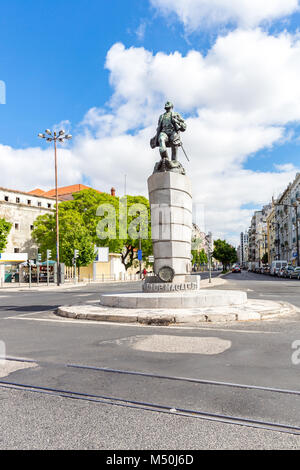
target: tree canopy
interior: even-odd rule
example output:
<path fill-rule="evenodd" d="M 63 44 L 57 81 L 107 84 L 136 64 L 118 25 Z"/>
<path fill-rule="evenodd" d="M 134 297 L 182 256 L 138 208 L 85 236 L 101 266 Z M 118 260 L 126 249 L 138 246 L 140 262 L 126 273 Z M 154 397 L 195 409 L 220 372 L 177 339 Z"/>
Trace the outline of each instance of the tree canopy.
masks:
<path fill-rule="evenodd" d="M 237 252 L 235 248 L 224 240 L 219 239 L 214 241 L 214 250 L 212 256 L 217 260 L 221 262 L 225 268 L 229 265 L 237 261 Z"/>
<path fill-rule="evenodd" d="M 0 221 L 0 252 L 3 252 L 5 249 L 7 245 L 7 238 L 11 229 L 12 225 L 9 221 L 8 223 L 4 218 L 1 218 Z"/>
<path fill-rule="evenodd" d="M 73 263 L 74 251 L 76 248 L 79 252 L 79 256 L 76 261 L 77 267 L 85 266 L 91 263 L 95 258 L 95 249 L 92 237 L 84 225 L 82 218 L 79 213 L 73 210 L 69 210 L 60 214 L 59 218 L 60 250 L 60 261 L 70 267 Z M 33 237 L 39 247 L 43 259 L 46 259 L 46 253 L 48 249 L 52 250 L 52 258 L 56 258 L 56 222 L 54 214 L 45 214 L 37 218 L 34 225 Z"/>
<path fill-rule="evenodd" d="M 124 198 L 120 198 L 104 193 L 100 193 L 92 189 L 73 194 L 74 200 L 61 202 L 59 206 L 60 241 L 61 251 L 61 260 L 70 266 L 75 248 L 79 250 L 78 266 L 88 265 L 96 257 L 92 252 L 91 246 L 108 247 L 110 252 L 121 253 L 122 261 L 126 269 L 130 267 L 136 257 L 139 246 L 139 237 L 141 236 L 141 242 L 144 259 L 152 253 L 152 246 L 149 201 L 143 196 L 128 196 Z M 47 249 L 52 249 L 55 254 L 56 248 L 55 243 L 55 215 L 47 214 L 37 218 L 34 227 L 33 236 L 40 248 L 44 256 Z"/>
<path fill-rule="evenodd" d="M 192 254 L 193 258 L 192 262 L 193 266 L 195 264 L 200 265 L 207 264 L 208 262 L 208 258 L 206 253 L 205 252 L 204 248 L 203 247 L 200 251 L 196 250 L 192 250 Z"/>

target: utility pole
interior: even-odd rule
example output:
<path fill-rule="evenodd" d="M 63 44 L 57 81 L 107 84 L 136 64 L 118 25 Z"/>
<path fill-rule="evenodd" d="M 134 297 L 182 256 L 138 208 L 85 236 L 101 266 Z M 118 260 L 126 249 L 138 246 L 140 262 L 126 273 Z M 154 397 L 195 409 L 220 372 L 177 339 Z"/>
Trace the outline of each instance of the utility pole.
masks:
<path fill-rule="evenodd" d="M 211 267 L 212 249 L 212 234 L 210 231 L 207 236 L 205 238 L 208 244 L 208 256 L 209 274 L 209 283 L 213 282 L 212 281 L 211 274 Z"/>
<path fill-rule="evenodd" d="M 140 278 L 141 280 L 142 278 L 142 249 L 141 236 L 141 232 L 139 232 L 139 257 L 138 255 L 139 261 Z"/>
<path fill-rule="evenodd" d="M 52 250 L 47 250 L 47 286 L 49 286 L 49 259 L 51 259 L 52 254 Z"/>
<path fill-rule="evenodd" d="M 37 252 L 37 283 L 39 287 L 39 283 L 40 269 L 41 257 L 41 253 Z"/>
<path fill-rule="evenodd" d="M 29 259 L 29 288 L 31 288 L 32 275 L 31 266 L 31 262 Z"/>
<path fill-rule="evenodd" d="M 76 265 L 76 260 L 79 256 L 79 250 L 75 249 L 74 252 L 74 263 L 75 279 L 75 283 L 77 283 Z"/>

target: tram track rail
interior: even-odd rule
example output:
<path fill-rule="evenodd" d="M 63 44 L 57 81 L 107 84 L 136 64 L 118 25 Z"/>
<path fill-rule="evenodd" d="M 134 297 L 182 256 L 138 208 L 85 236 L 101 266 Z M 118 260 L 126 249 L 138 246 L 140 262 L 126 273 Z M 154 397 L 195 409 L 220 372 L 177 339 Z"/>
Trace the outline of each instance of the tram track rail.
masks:
<path fill-rule="evenodd" d="M 145 377 L 166 380 L 185 382 L 208 385 L 236 388 L 263 391 L 275 393 L 296 395 L 300 396 L 300 390 L 295 390 L 272 387 L 227 382 L 193 378 L 188 377 L 172 376 L 159 374 L 155 374 L 138 371 L 116 369 L 105 367 L 101 367 L 76 364 L 67 364 L 55 362 L 40 361 L 36 360 L 21 358 L 8 357 L 4 360 L 11 361 L 29 363 L 35 363 L 41 365 L 48 365 L 64 367 L 72 369 L 78 369 L 125 375 L 129 375 Z M 0 358 L 0 360 L 4 358 Z"/>
<path fill-rule="evenodd" d="M 19 382 L 11 382 L 4 380 L 0 380 L 0 388 L 13 390 L 52 395 L 58 397 L 96 403 L 106 405 L 110 405 L 143 410 L 205 420 L 280 432 L 297 435 L 300 435 L 300 426 L 293 425 L 243 417 L 186 408 L 145 401 L 132 400 L 114 396 L 80 392 L 59 388 L 48 387 L 41 385 L 27 384 Z M 207 385 L 263 391 L 274 393 L 296 395 L 300 395 L 300 391 L 268 387 L 207 380 L 184 377 L 180 377 L 146 373 L 146 372 L 131 371 L 75 364 L 67 364 L 51 362 L 38 361 L 30 359 L 16 358 L 8 357 L 6 361 L 12 361 L 42 365 L 66 367 L 70 369 L 74 369 L 87 370 L 91 371 L 145 377 L 155 379 L 197 383 L 203 385 Z"/>

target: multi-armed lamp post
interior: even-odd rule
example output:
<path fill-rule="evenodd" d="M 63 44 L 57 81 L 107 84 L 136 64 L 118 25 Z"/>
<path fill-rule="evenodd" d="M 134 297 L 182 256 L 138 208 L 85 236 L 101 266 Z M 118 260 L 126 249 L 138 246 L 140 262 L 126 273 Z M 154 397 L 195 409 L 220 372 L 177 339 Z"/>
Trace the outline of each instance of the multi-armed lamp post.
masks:
<path fill-rule="evenodd" d="M 52 133 L 48 128 L 43 135 L 41 132 L 38 136 L 39 137 L 46 140 L 48 143 L 54 142 L 55 160 L 55 181 L 56 203 L 56 245 L 57 275 L 57 285 L 60 286 L 60 267 L 59 244 L 59 223 L 58 202 L 58 188 L 57 165 L 57 141 L 62 143 L 66 140 L 71 140 L 73 135 L 66 134 L 64 130 L 60 130 L 58 133 L 54 132 Z"/>

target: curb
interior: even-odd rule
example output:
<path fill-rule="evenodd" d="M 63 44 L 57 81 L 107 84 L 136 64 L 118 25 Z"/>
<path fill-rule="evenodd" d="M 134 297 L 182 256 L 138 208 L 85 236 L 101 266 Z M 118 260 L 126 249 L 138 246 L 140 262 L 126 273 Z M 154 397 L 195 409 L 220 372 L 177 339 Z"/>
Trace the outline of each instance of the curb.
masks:
<path fill-rule="evenodd" d="M 185 309 L 178 312 L 168 309 L 126 309 L 100 306 L 62 306 L 57 309 L 56 315 L 63 317 L 72 319 L 97 321 L 102 322 L 131 323 L 144 325 L 163 326 L 186 324 L 191 324 L 195 326 L 200 323 L 247 321 L 253 321 L 270 320 L 274 318 L 296 314 L 298 310 L 294 305 L 284 302 L 262 301 L 250 300 L 243 306 L 238 306 L 197 309 Z"/>

